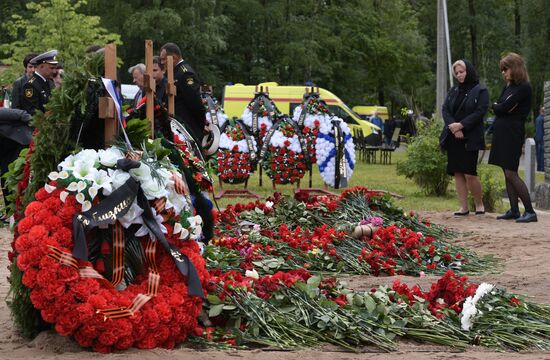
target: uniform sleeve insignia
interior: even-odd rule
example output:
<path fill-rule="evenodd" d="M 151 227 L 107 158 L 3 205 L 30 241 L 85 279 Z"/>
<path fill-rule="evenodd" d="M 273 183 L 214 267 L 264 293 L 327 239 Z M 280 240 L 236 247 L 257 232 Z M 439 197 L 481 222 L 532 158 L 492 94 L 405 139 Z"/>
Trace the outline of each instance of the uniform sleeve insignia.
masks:
<path fill-rule="evenodd" d="M 25 93 L 24 91 L 25 97 L 32 98 L 33 96 L 33 89 L 31 88 L 29 89 L 25 89 Z"/>
<path fill-rule="evenodd" d="M 186 82 L 187 82 L 188 85 L 193 85 L 194 83 L 194 79 L 192 78 L 187 78 Z"/>

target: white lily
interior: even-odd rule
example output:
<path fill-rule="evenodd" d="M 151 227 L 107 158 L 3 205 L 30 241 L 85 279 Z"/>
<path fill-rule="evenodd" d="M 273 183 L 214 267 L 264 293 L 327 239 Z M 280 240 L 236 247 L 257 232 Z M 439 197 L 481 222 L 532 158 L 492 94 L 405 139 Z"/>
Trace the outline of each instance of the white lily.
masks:
<path fill-rule="evenodd" d="M 81 204 L 84 204 L 85 200 L 85 195 L 83 193 L 79 192 L 75 197 L 76 201 Z"/>
<path fill-rule="evenodd" d="M 53 171 L 48 174 L 48 178 L 53 181 L 57 180 L 59 176 L 59 173 L 55 171 Z"/>
<path fill-rule="evenodd" d="M 111 194 L 111 192 L 115 190 L 121 186 L 130 178 L 130 174 L 127 172 L 120 170 L 113 170 L 109 169 L 108 172 L 109 176 L 111 180 L 111 188 L 110 190 L 105 188 L 103 189 L 103 193 L 106 197 L 107 196 Z"/>
<path fill-rule="evenodd" d="M 152 239 L 156 239 L 155 235 L 149 231 L 148 227 L 144 225 L 142 225 L 135 234 L 136 237 L 140 237 L 142 236 L 149 235 Z M 153 207 L 152 209 L 153 215 L 162 232 L 167 234 L 167 230 L 166 228 L 163 224 L 163 218 L 162 216 L 157 214 L 155 209 Z"/>
<path fill-rule="evenodd" d="M 189 233 L 188 229 L 184 228 L 182 228 L 182 230 L 180 234 L 179 239 L 184 240 L 188 238 L 189 237 Z"/>
<path fill-rule="evenodd" d="M 97 195 L 98 193 L 98 188 L 94 186 L 93 186 L 88 189 L 89 196 L 90 195 L 92 201 Z"/>
<path fill-rule="evenodd" d="M 71 170 L 74 168 L 76 159 L 74 155 L 70 155 L 64 159 L 58 166 L 58 169 L 65 170 L 63 171 Z"/>
<path fill-rule="evenodd" d="M 142 162 L 139 168 L 132 169 L 129 171 L 132 177 L 137 180 L 143 183 L 151 180 L 151 172 L 150 167 L 146 165 Z"/>
<path fill-rule="evenodd" d="M 49 193 L 53 192 L 56 188 L 55 186 L 52 186 L 46 183 L 44 187 L 47 193 Z"/>
<path fill-rule="evenodd" d="M 82 208 L 82 212 L 88 211 L 91 207 L 91 202 L 87 200 L 83 203 Z"/>
<path fill-rule="evenodd" d="M 74 176 L 78 179 L 89 179 L 91 180 L 95 176 L 98 171 L 94 166 L 94 162 L 90 160 L 77 160 L 73 169 L 73 176 Z"/>
<path fill-rule="evenodd" d="M 71 182 L 67 187 L 66 189 L 72 192 L 78 191 L 77 190 L 78 187 L 76 182 Z"/>
<path fill-rule="evenodd" d="M 99 161 L 99 156 L 96 150 L 90 149 L 85 149 L 76 154 L 75 155 L 75 164 L 79 161 L 83 161 L 95 163 Z"/>
<path fill-rule="evenodd" d="M 67 191 L 62 191 L 60 194 L 60 199 L 64 204 L 66 200 L 66 199 L 69 194 Z"/>
<path fill-rule="evenodd" d="M 143 209 L 138 205 L 136 200 L 134 200 L 127 213 L 122 217 L 118 219 L 122 226 L 126 228 L 130 227 L 133 224 L 143 224 L 142 213 L 143 215 Z"/>
<path fill-rule="evenodd" d="M 80 192 L 81 192 L 86 189 L 87 185 L 84 181 L 79 181 L 77 184 L 77 191 Z"/>
<path fill-rule="evenodd" d="M 141 183 L 141 187 L 147 199 L 150 200 L 156 199 L 164 197 L 168 195 L 168 191 L 155 179 L 149 179 L 151 180 L 147 181 Z"/>
<path fill-rule="evenodd" d="M 176 222 L 174 226 L 173 233 L 176 234 L 180 233 L 182 231 L 183 227 L 179 222 Z"/>
<path fill-rule="evenodd" d="M 99 161 L 101 164 L 107 167 L 114 167 L 117 163 L 118 160 L 124 158 L 124 154 L 118 149 L 114 147 L 111 147 L 105 150 L 102 149 L 98 151 Z"/>
<path fill-rule="evenodd" d="M 65 179 L 69 177 L 69 173 L 67 171 L 63 170 L 58 173 L 58 179 Z"/>
<path fill-rule="evenodd" d="M 245 277 L 256 279 L 256 280 L 259 279 L 259 275 L 257 271 L 254 269 L 252 270 L 246 270 L 245 273 Z"/>
<path fill-rule="evenodd" d="M 105 189 L 110 192 L 112 191 L 112 184 L 111 186 L 112 181 L 111 177 L 108 175 L 107 171 L 103 170 L 99 170 L 91 180 L 94 182 L 93 186 L 97 188 L 98 189 Z"/>

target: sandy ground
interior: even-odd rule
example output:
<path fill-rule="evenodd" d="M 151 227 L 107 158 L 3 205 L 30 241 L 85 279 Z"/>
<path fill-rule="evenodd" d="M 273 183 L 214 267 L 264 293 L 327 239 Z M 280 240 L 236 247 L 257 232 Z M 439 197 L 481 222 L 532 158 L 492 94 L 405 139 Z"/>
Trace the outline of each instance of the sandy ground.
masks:
<path fill-rule="evenodd" d="M 529 296 L 533 301 L 550 304 L 550 213 L 539 213 L 539 223 L 520 224 L 495 220 L 495 214 L 457 218 L 445 213 L 427 213 L 433 222 L 446 225 L 464 232 L 457 240 L 462 245 L 474 249 L 480 254 L 494 254 L 503 260 L 499 273 L 476 276 L 474 280 L 494 283 L 513 292 Z M 208 359 L 239 358 L 246 360 L 259 358 L 268 360 L 295 359 L 299 358 L 303 360 L 350 359 L 457 359 L 550 359 L 550 352 L 533 352 L 513 353 L 489 351 L 483 348 L 472 347 L 465 352 L 457 352 L 449 348 L 427 345 L 401 340 L 398 352 L 388 353 L 375 352 L 359 353 L 350 353 L 328 346 L 300 351 L 267 351 L 263 350 L 215 351 L 197 351 L 184 347 L 170 351 L 161 349 L 149 351 L 132 350 L 121 353 L 105 355 L 105 359 L 158 359 L 162 358 L 175 359 Z M 9 287 L 6 279 L 8 275 L 6 255 L 10 245 L 11 235 L 6 229 L 0 229 L 0 253 L 5 254 L 0 257 L 0 342 L 0 359 L 53 359 L 80 360 L 95 359 L 102 356 L 79 348 L 71 339 L 61 337 L 52 333 L 44 332 L 31 342 L 20 337 L 14 330 L 9 311 L 5 302 Z M 347 280 L 351 287 L 357 289 L 366 289 L 379 284 L 391 284 L 393 277 L 381 277 L 353 276 Z M 419 282 L 425 288 L 435 277 L 420 278 L 400 277 L 409 283 Z"/>

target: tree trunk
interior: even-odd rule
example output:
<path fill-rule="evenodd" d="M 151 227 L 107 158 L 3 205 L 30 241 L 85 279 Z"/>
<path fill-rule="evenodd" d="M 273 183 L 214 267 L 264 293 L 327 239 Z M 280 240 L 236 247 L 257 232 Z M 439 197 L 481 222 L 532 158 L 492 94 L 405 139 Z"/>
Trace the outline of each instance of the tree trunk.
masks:
<path fill-rule="evenodd" d="M 478 69 L 477 36 L 477 31 L 475 14 L 474 0 L 468 0 L 469 15 L 470 19 L 470 24 L 469 28 L 470 32 L 471 50 L 471 60 L 474 66 Z"/>
<path fill-rule="evenodd" d="M 515 42 L 517 47 L 519 48 L 521 44 L 521 31 L 520 10 L 520 4 L 521 0 L 515 0 L 514 3 L 514 10 L 515 30 Z"/>

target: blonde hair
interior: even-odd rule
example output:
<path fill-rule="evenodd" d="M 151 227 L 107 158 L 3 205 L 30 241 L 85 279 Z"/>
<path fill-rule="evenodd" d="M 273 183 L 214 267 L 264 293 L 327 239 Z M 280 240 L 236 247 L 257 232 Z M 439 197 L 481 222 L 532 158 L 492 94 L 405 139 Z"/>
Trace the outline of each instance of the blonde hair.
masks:
<path fill-rule="evenodd" d="M 529 82 L 529 77 L 524 59 L 520 55 L 516 53 L 511 52 L 507 54 L 500 60 L 499 65 L 500 70 L 503 71 L 510 68 L 511 72 L 512 82 L 518 84 L 524 82 Z"/>
<path fill-rule="evenodd" d="M 455 67 L 457 66 L 461 66 L 466 72 L 466 65 L 464 61 L 462 60 L 458 60 L 454 62 L 452 66 L 453 73 L 453 77 L 457 78 L 456 77 L 455 72 Z"/>

